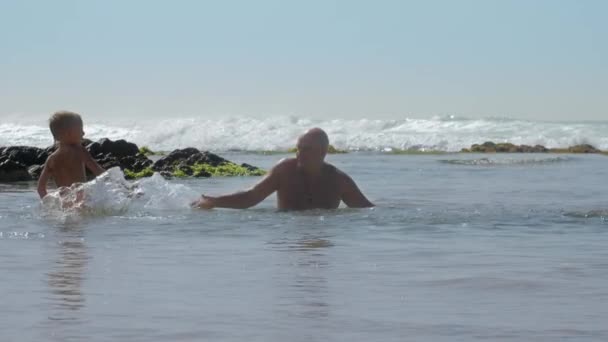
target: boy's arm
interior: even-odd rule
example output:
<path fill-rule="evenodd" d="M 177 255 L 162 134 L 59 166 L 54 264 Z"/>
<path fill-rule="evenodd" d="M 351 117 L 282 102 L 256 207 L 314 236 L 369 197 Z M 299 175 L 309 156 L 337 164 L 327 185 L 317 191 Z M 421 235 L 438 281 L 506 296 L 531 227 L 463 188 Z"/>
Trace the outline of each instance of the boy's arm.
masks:
<path fill-rule="evenodd" d="M 279 185 L 279 171 L 277 171 L 278 165 L 271 169 L 267 175 L 258 183 L 252 188 L 248 190 L 227 195 L 215 197 L 203 195 L 199 201 L 192 203 L 193 206 L 204 209 L 211 209 L 215 207 L 239 209 L 245 209 L 256 205 L 278 189 Z"/>
<path fill-rule="evenodd" d="M 47 194 L 47 187 L 48 181 L 52 173 L 52 159 L 49 157 L 45 163 L 43 170 L 39 178 L 38 182 L 37 191 L 41 199 L 44 198 Z"/>
<path fill-rule="evenodd" d="M 97 176 L 105 172 L 105 169 L 104 169 L 95 161 L 91 155 L 86 149 L 83 145 L 82 149 L 83 157 L 85 165 L 95 176 Z"/>

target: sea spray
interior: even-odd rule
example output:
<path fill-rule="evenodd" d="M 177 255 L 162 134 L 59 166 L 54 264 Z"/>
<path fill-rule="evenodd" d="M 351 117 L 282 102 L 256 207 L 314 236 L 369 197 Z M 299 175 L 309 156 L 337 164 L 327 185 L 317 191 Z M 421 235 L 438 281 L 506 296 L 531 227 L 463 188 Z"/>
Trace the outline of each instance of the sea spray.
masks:
<path fill-rule="evenodd" d="M 608 149 L 608 122 L 547 122 L 507 119 L 462 119 L 451 117 L 424 119 L 379 120 L 371 119 L 310 119 L 291 117 L 253 118 L 238 117 L 221 119 L 183 119 L 136 121 L 129 122 L 123 121 L 101 122 L 89 121 L 85 123 L 86 137 L 93 140 L 105 137 L 112 139 L 125 139 L 158 151 L 170 151 L 177 148 L 193 147 L 218 152 L 234 150 L 239 151 L 285 151 L 294 147 L 297 137 L 306 129 L 317 126 L 323 128 L 328 132 L 332 145 L 339 149 L 357 151 L 409 150 L 454 152 L 485 141 L 508 142 L 515 144 L 542 145 L 548 148 L 566 147 L 586 143 L 603 150 Z M 53 142 L 46 123 L 10 122 L 0 124 L 0 145 L 27 145 L 46 147 Z"/>
<path fill-rule="evenodd" d="M 47 216 L 64 219 L 68 217 L 79 216 L 95 216 L 120 215 L 130 211 L 153 210 L 165 210 L 188 209 L 191 202 L 200 195 L 188 187 L 182 184 L 170 183 L 157 173 L 151 177 L 134 182 L 127 181 L 119 167 L 110 169 L 90 182 L 61 188 L 48 194 L 42 201 L 43 213 Z"/>

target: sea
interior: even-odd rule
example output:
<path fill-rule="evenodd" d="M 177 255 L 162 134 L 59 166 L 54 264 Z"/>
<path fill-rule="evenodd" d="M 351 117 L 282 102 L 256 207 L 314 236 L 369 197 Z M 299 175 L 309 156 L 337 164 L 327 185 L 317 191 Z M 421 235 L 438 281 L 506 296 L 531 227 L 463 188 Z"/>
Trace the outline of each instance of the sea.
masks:
<path fill-rule="evenodd" d="M 190 209 L 190 203 L 202 194 L 216 195 L 247 189 L 260 180 L 257 176 L 198 179 L 164 179 L 159 176 L 128 182 L 117 168 L 74 190 L 85 192 L 85 206 L 68 210 L 56 194 L 40 202 L 32 182 L 0 184 L 0 342 L 51 341 L 608 341 L 608 156 L 573 154 L 458 154 L 459 149 L 487 141 L 560 147 L 586 143 L 608 150 L 608 122 L 538 122 L 500 118 L 470 119 L 447 116 L 428 119 L 378 120 L 328 120 L 287 117 L 260 119 L 239 117 L 220 120 L 185 119 L 121 122 L 85 121 L 85 136 L 93 140 L 103 137 L 128 140 L 160 152 L 189 146 L 216 152 L 230 160 L 268 168 L 292 154 L 286 152 L 304 129 L 317 126 L 326 129 L 333 145 L 350 153 L 329 155 L 326 160 L 350 175 L 376 207 L 369 209 L 314 210 L 301 212 L 277 212 L 274 194 L 253 209 Z M 0 122 L 0 145 L 48 146 L 51 142 L 46 122 Z"/>

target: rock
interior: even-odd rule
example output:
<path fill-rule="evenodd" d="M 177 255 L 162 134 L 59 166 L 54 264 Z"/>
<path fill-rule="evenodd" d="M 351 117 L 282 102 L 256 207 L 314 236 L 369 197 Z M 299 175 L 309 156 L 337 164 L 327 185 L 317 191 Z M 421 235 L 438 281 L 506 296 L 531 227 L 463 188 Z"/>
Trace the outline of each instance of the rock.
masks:
<path fill-rule="evenodd" d="M 128 169 L 135 172 L 139 172 L 152 165 L 153 162 L 146 157 L 144 154 L 139 154 L 135 156 L 129 156 L 118 159 L 119 160 L 121 169 Z"/>
<path fill-rule="evenodd" d="M 166 171 L 162 171 L 161 170 L 160 175 L 166 179 L 171 179 L 173 178 L 173 174 L 170 172 Z"/>
<path fill-rule="evenodd" d="M 568 148 L 568 152 L 573 153 L 600 153 L 601 151 L 597 149 L 593 146 L 588 144 L 580 144 L 582 145 L 578 145 L 572 146 Z"/>
<path fill-rule="evenodd" d="M 486 142 L 482 144 L 481 145 L 477 144 L 472 145 L 470 149 L 472 151 L 470 152 L 485 153 L 491 153 L 496 152 L 496 145 L 492 142 Z"/>
<path fill-rule="evenodd" d="M 199 178 L 208 178 L 212 176 L 209 172 L 202 170 L 198 171 L 195 171 L 193 175 L 194 177 Z"/>
<path fill-rule="evenodd" d="M 44 168 L 44 165 L 33 165 L 28 168 L 28 172 L 30 175 L 32 179 L 37 180 L 40 176 Z"/>
<path fill-rule="evenodd" d="M 212 166 L 217 166 L 224 163 L 228 162 L 227 160 L 215 154 L 214 154 L 207 151 L 191 155 L 186 161 L 187 165 L 191 165 L 190 166 L 198 164 L 208 164 Z"/>
<path fill-rule="evenodd" d="M 260 169 L 256 167 L 246 163 L 243 163 L 240 165 L 250 171 L 255 171 Z"/>
<path fill-rule="evenodd" d="M 518 149 L 518 147 L 513 144 L 509 143 L 498 143 L 500 144 L 496 144 L 495 147 L 496 152 L 509 153 L 514 153 L 519 152 Z"/>
<path fill-rule="evenodd" d="M 199 164 L 207 164 L 213 166 L 217 166 L 228 162 L 229 161 L 209 151 L 202 152 L 194 148 L 187 148 L 185 149 L 178 149 L 173 151 L 166 156 L 156 161 L 152 167 L 154 170 L 159 171 L 163 170 L 168 171 L 173 171 L 176 165 L 181 164 L 192 166 Z"/>
<path fill-rule="evenodd" d="M 474 144 L 468 149 L 465 148 L 461 149 L 461 152 L 491 153 L 544 153 L 549 152 L 549 149 L 541 145 L 530 146 L 528 145 L 517 145 L 510 143 L 500 143 L 496 144 L 492 142 L 486 142 L 482 144 Z"/>
<path fill-rule="evenodd" d="M 0 182 L 30 181 L 33 179 L 30 175 L 26 166 L 13 160 L 5 158 L 0 164 Z"/>
<path fill-rule="evenodd" d="M 187 148 L 185 149 L 177 149 L 173 151 L 166 156 L 161 158 L 154 163 L 152 167 L 155 171 L 173 171 L 174 167 L 181 162 L 186 162 L 191 156 L 195 155 L 200 154 L 200 150 L 193 148 Z"/>
<path fill-rule="evenodd" d="M 137 145 L 123 140 L 113 141 L 109 139 L 102 139 L 96 142 L 85 140 L 83 144 L 99 165 L 106 170 L 115 167 L 120 167 L 129 177 L 138 178 L 151 176 L 154 171 L 160 172 L 162 176 L 168 178 L 176 176 L 181 177 L 191 176 L 196 177 L 258 175 L 263 175 L 265 171 L 248 164 L 237 165 L 213 153 L 206 151 L 202 152 L 194 148 L 179 149 L 160 159 L 155 163 L 145 155 L 139 152 Z M 47 158 L 56 150 L 56 146 L 50 146 L 45 149 L 25 146 L 0 147 L 0 164 L 2 165 L 0 181 L 30 180 L 39 178 Z M 89 180 L 95 178 L 87 169 L 87 176 Z"/>
<path fill-rule="evenodd" d="M 8 159 L 28 167 L 28 166 L 44 164 L 48 156 L 45 150 L 36 147 L 24 146 L 10 146 L 12 147 L 7 147 L 3 150 L 2 155 Z"/>
<path fill-rule="evenodd" d="M 114 155 L 109 154 L 105 155 L 98 155 L 95 159 L 98 164 L 103 168 L 107 170 L 113 167 L 121 167 L 122 170 L 122 167 L 121 162 Z"/>
<path fill-rule="evenodd" d="M 192 176 L 194 172 L 193 171 L 191 167 L 183 163 L 180 163 L 176 168 L 176 174 L 179 172 L 186 176 Z"/>
<path fill-rule="evenodd" d="M 122 139 L 114 141 L 107 138 L 103 138 L 96 142 L 91 143 L 87 146 L 87 150 L 94 156 L 111 154 L 117 158 L 121 158 L 129 156 L 135 156 L 139 153 L 139 149 L 136 144 L 128 142 Z"/>

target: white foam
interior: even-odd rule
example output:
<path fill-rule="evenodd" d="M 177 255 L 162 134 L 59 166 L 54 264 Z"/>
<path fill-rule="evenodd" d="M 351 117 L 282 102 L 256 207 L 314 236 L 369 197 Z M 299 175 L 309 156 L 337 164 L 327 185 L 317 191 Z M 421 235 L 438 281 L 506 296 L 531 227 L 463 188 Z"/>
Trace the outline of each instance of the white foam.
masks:
<path fill-rule="evenodd" d="M 488 141 L 533 145 L 539 144 L 548 147 L 565 147 L 583 143 L 589 143 L 601 149 L 608 149 L 608 122 L 542 122 L 502 119 L 459 119 L 452 117 L 424 119 L 377 120 L 371 119 L 311 119 L 291 117 L 276 117 L 263 119 L 242 117 L 215 120 L 205 119 L 179 119 L 127 122 L 85 122 L 86 137 L 93 140 L 104 137 L 115 139 L 124 139 L 158 150 L 171 150 L 177 148 L 192 147 L 216 151 L 240 150 L 245 151 L 280 151 L 293 147 L 299 134 L 314 126 L 322 127 L 328 132 L 332 144 L 340 149 L 381 151 L 391 149 L 408 149 L 458 151 L 473 144 Z M 0 145 L 30 145 L 44 147 L 51 144 L 51 138 L 47 126 L 28 123 L 2 123 L 0 127 Z"/>
<path fill-rule="evenodd" d="M 151 177 L 132 182 L 126 180 L 120 168 L 116 167 L 110 169 L 92 181 L 82 184 L 76 184 L 69 188 L 60 189 L 50 193 L 43 199 L 42 204 L 43 212 L 48 216 L 56 218 L 64 218 L 74 216 L 81 216 L 120 215 L 130 211 L 135 211 L 147 209 L 160 210 L 168 209 L 172 210 L 190 208 L 190 203 L 200 196 L 185 185 L 170 183 L 157 173 Z"/>

